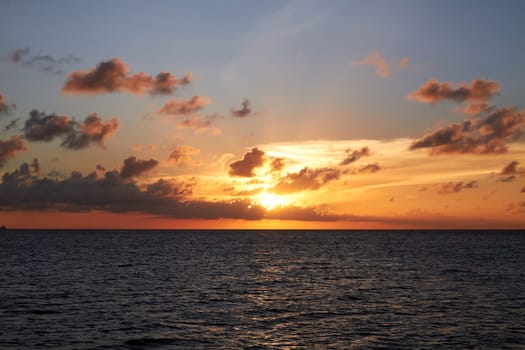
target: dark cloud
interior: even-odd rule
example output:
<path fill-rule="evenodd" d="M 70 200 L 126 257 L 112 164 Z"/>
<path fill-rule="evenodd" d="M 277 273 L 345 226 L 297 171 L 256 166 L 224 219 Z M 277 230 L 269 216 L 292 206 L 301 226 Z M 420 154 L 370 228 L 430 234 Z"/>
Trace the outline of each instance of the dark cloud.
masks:
<path fill-rule="evenodd" d="M 17 118 L 12 120 L 4 127 L 3 131 L 8 131 L 15 128 L 17 125 L 20 118 Z"/>
<path fill-rule="evenodd" d="M 242 118 L 246 117 L 252 114 L 252 111 L 250 107 L 250 102 L 249 100 L 245 98 L 241 104 L 242 107 L 239 109 L 231 109 L 231 115 L 235 117 Z"/>
<path fill-rule="evenodd" d="M 348 149 L 345 151 L 346 155 L 346 158 L 342 161 L 340 165 L 344 166 L 352 163 L 357 161 L 358 160 L 363 157 L 369 156 L 370 155 L 370 151 L 368 147 L 364 147 L 360 149 L 352 151 L 353 150 Z"/>
<path fill-rule="evenodd" d="M 230 218 L 251 220 L 264 218 L 265 210 L 262 206 L 255 205 L 249 200 L 221 201 L 207 201 L 191 200 L 190 196 L 195 185 L 195 180 L 183 181 L 162 179 L 150 184 L 140 185 L 131 178 L 123 178 L 118 170 L 104 172 L 96 171 L 84 176 L 80 172 L 74 171 L 68 177 L 56 179 L 50 178 L 40 178 L 29 181 L 26 176 L 17 176 L 7 175 L 10 181 L 3 181 L 0 185 L 0 210 L 44 210 L 81 211 L 100 210 L 119 213 L 130 212 L 139 212 L 175 218 L 192 219 L 190 218 L 209 219 Z"/>
<path fill-rule="evenodd" d="M 520 193 L 525 193 L 525 186 L 521 189 Z"/>
<path fill-rule="evenodd" d="M 191 81 L 191 74 L 187 74 L 184 78 L 180 79 L 168 72 L 162 72 L 154 77 L 141 72 L 134 74 L 130 74 L 128 65 L 122 60 L 118 58 L 113 59 L 99 63 L 96 67 L 86 71 L 76 71 L 69 74 L 62 88 L 62 92 L 74 94 L 87 94 L 92 95 L 104 93 L 121 92 L 127 92 L 135 94 L 141 94 L 145 93 L 156 94 L 172 94 L 179 86 L 188 85 Z"/>
<path fill-rule="evenodd" d="M 40 174 L 41 170 L 39 162 L 36 157 L 30 164 L 24 163 L 17 169 L 10 173 L 8 172 L 4 173 L 2 177 L 3 184 L 9 184 L 24 183 L 34 178 Z"/>
<path fill-rule="evenodd" d="M 7 59 L 13 63 L 36 67 L 44 71 L 59 74 L 66 73 L 61 69 L 65 65 L 81 62 L 82 60 L 78 57 L 71 54 L 61 57 L 56 57 L 51 55 L 45 54 L 30 55 L 30 48 L 16 49 L 8 55 Z"/>
<path fill-rule="evenodd" d="M 381 168 L 377 163 L 369 163 L 371 164 L 367 164 L 357 169 L 356 173 L 374 173 L 382 169 Z"/>
<path fill-rule="evenodd" d="M 178 128 L 185 129 L 193 129 L 195 133 L 199 134 L 206 133 L 212 135 L 217 135 L 221 133 L 221 129 L 214 126 L 213 125 L 217 119 L 222 118 L 216 114 L 202 118 L 199 116 L 193 116 L 187 119 L 180 121 L 177 125 Z"/>
<path fill-rule="evenodd" d="M 168 160 L 173 162 L 176 165 L 181 166 L 189 164 L 197 164 L 191 157 L 200 153 L 199 149 L 191 146 L 185 145 L 176 147 L 169 156 Z"/>
<path fill-rule="evenodd" d="M 9 139 L 5 141 L 0 140 L 0 167 L 2 167 L 7 160 L 14 158 L 16 154 L 21 152 L 27 150 L 27 148 L 23 140 L 18 135 L 14 135 Z"/>
<path fill-rule="evenodd" d="M 117 118 L 113 118 L 107 121 L 103 121 L 97 114 L 92 114 L 86 117 L 84 121 L 80 123 L 67 116 L 60 116 L 53 114 L 48 114 L 35 110 L 30 112 L 30 118 L 25 122 L 23 130 L 25 138 L 31 141 L 51 141 L 58 137 L 63 139 L 61 146 L 68 149 L 83 149 L 94 143 L 104 148 L 104 140 L 113 134 L 119 127 L 119 122 Z"/>
<path fill-rule="evenodd" d="M 416 90 L 408 95 L 407 98 L 417 100 L 426 103 L 435 103 L 447 100 L 451 100 L 455 102 L 474 101 L 478 101 L 483 102 L 487 101 L 500 91 L 500 87 L 498 83 L 490 80 L 482 79 L 477 79 L 473 80 L 468 84 L 465 83 L 453 84 L 446 82 L 442 83 L 435 79 L 430 79 Z"/>
<path fill-rule="evenodd" d="M 298 192 L 308 190 L 316 190 L 328 182 L 339 179 L 341 175 L 341 171 L 338 169 L 329 167 L 312 169 L 305 167 L 297 173 L 289 173 L 280 180 L 270 191 L 279 194 L 284 194 Z"/>
<path fill-rule="evenodd" d="M 502 169 L 499 173 L 501 177 L 499 181 L 504 182 L 509 182 L 514 181 L 517 177 L 521 176 L 525 176 L 525 169 L 523 168 L 518 168 L 519 162 L 514 160 L 515 161 L 512 161 L 504 167 Z"/>
<path fill-rule="evenodd" d="M 157 166 L 159 162 L 153 158 L 148 160 L 139 159 L 134 156 L 131 156 L 124 160 L 124 163 L 122 168 L 120 174 L 122 178 L 129 178 L 141 176 L 142 174 L 151 170 Z M 100 169 L 97 165 L 97 171 L 104 171 L 104 169 Z"/>
<path fill-rule="evenodd" d="M 465 189 L 473 189 L 478 187 L 478 185 L 477 181 L 473 180 L 474 181 L 466 182 L 467 183 L 461 182 L 450 182 L 442 184 L 439 184 L 436 189 L 436 192 L 443 195 L 456 193 L 461 191 Z"/>
<path fill-rule="evenodd" d="M 242 160 L 235 161 L 229 165 L 230 169 L 229 172 L 230 176 L 249 177 L 255 176 L 254 170 L 259 167 L 263 166 L 265 153 L 257 148 L 253 148 L 250 152 L 247 152 L 244 156 Z"/>
<path fill-rule="evenodd" d="M 35 109 L 30 112 L 30 117 L 25 122 L 23 130 L 25 138 L 31 141 L 50 141 L 57 137 L 60 137 L 66 134 L 73 132 L 75 128 L 75 122 L 69 116 L 60 116 L 53 114 L 46 114 Z"/>
<path fill-rule="evenodd" d="M 502 108 L 491 111 L 485 119 L 473 119 L 467 120 L 461 123 L 453 123 L 446 127 L 439 128 L 425 135 L 412 143 L 409 149 L 412 150 L 423 148 L 429 148 L 431 153 L 435 155 L 439 154 L 456 153 L 489 154 L 505 153 L 508 149 L 507 142 L 514 140 L 522 134 L 520 128 L 525 122 L 525 115 L 514 108 Z"/>
<path fill-rule="evenodd" d="M 163 115 L 185 115 L 193 113 L 202 109 L 212 103 L 212 101 L 209 97 L 205 96 L 194 96 L 189 100 L 182 99 L 176 100 L 174 99 L 167 102 L 165 104 L 157 113 Z"/>
<path fill-rule="evenodd" d="M 86 148 L 91 144 L 95 144 L 103 148 L 105 139 L 106 139 L 117 131 L 120 125 L 118 119 L 114 118 L 104 121 L 95 113 L 86 117 L 83 123 L 77 123 L 75 129 L 67 135 L 61 145 L 63 147 L 69 149 L 74 149 L 76 150 Z"/>
<path fill-rule="evenodd" d="M 0 94 L 0 115 L 3 114 L 9 114 L 14 110 L 16 109 L 16 105 L 14 104 L 8 104 L 5 100 L 4 96 Z"/>

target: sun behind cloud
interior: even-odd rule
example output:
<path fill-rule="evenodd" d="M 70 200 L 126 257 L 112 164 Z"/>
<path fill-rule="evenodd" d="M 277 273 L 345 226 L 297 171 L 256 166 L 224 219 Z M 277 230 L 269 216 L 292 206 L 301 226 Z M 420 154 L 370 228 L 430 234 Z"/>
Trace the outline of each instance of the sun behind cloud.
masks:
<path fill-rule="evenodd" d="M 278 195 L 265 192 L 262 193 L 255 196 L 254 201 L 262 206 L 267 210 L 271 210 L 277 207 L 282 207 L 286 206 L 290 204 L 288 200 L 283 196 Z"/>

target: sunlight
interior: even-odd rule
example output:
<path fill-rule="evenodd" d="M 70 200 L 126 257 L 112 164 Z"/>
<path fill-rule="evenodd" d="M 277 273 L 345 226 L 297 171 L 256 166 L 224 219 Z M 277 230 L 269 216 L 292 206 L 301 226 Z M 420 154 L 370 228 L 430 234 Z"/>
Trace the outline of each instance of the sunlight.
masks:
<path fill-rule="evenodd" d="M 261 205 L 267 210 L 271 210 L 276 207 L 278 206 L 282 207 L 288 204 L 287 200 L 281 196 L 273 194 L 267 193 L 260 193 L 256 198 L 256 202 L 257 202 Z"/>

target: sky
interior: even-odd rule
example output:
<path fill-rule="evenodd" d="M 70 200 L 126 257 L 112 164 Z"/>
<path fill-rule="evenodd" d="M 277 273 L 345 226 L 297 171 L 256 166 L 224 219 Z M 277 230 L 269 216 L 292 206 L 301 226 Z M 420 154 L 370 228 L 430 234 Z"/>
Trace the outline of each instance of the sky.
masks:
<path fill-rule="evenodd" d="M 525 228 L 525 93 L 523 1 L 234 1 L 2 1 L 0 8 L 0 225 L 16 228 L 255 228 L 368 229 Z"/>

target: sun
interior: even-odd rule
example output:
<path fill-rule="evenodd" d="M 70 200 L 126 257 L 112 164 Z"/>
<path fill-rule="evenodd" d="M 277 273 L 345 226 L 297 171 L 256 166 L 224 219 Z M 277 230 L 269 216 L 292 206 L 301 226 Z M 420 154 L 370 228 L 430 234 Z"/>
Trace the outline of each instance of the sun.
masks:
<path fill-rule="evenodd" d="M 283 206 L 287 204 L 287 201 L 281 196 L 273 194 L 267 193 L 265 193 L 267 192 L 259 194 L 256 198 L 256 202 L 257 202 L 267 210 L 270 210 L 274 208 L 279 206 Z"/>

